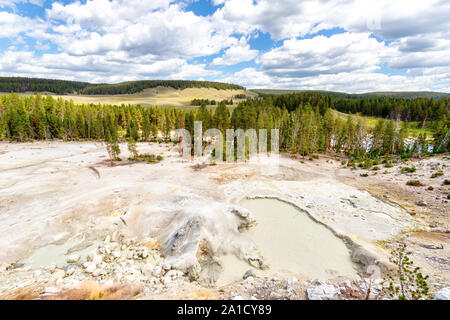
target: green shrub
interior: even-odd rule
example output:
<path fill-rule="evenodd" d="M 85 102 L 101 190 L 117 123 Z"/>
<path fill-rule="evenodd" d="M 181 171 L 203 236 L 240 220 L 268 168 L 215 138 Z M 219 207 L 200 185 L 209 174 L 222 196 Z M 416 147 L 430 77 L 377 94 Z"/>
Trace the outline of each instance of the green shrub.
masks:
<path fill-rule="evenodd" d="M 409 173 L 414 173 L 416 171 L 416 167 L 412 166 L 413 167 L 404 167 L 400 170 L 404 173 L 406 172 Z"/>
<path fill-rule="evenodd" d="M 446 185 L 450 185 L 450 180 L 446 179 L 446 181 L 445 179 L 443 184 Z"/>
<path fill-rule="evenodd" d="M 359 175 L 362 177 L 366 177 L 370 176 L 366 173 L 363 173 Z"/>
<path fill-rule="evenodd" d="M 443 176 L 444 174 L 442 170 L 441 170 L 437 172 L 432 174 L 431 178 L 436 178 L 440 176 Z"/>
<path fill-rule="evenodd" d="M 371 169 L 374 171 L 378 171 L 381 169 L 377 166 L 376 166 Z"/>
<path fill-rule="evenodd" d="M 433 191 L 434 189 L 434 187 L 430 186 L 428 188 L 429 191 Z"/>
<path fill-rule="evenodd" d="M 386 168 L 391 168 L 395 166 L 390 162 L 386 162 L 385 165 Z"/>
<path fill-rule="evenodd" d="M 157 161 L 162 161 L 163 159 L 164 158 L 160 155 L 157 156 Z"/>
<path fill-rule="evenodd" d="M 422 186 L 424 185 L 418 180 L 410 180 L 406 182 L 406 185 L 411 186 L 417 187 Z"/>

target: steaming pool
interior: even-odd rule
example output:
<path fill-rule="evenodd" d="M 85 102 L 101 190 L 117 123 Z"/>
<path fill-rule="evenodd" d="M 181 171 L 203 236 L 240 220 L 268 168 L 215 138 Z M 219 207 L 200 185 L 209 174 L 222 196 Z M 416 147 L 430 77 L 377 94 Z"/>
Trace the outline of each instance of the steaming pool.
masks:
<path fill-rule="evenodd" d="M 271 274 L 278 272 L 285 272 L 297 274 L 310 278 L 319 278 L 326 279 L 340 276 L 353 277 L 357 276 L 357 270 L 351 259 L 349 250 L 341 239 L 336 236 L 326 227 L 310 218 L 308 214 L 285 202 L 274 199 L 247 199 L 240 202 L 241 206 L 253 212 L 258 223 L 245 232 L 255 243 L 270 269 L 263 271 L 257 270 L 244 261 L 233 255 L 227 255 L 221 258 L 223 270 L 216 281 L 219 286 L 241 280 L 245 272 L 251 269 L 256 273 Z"/>

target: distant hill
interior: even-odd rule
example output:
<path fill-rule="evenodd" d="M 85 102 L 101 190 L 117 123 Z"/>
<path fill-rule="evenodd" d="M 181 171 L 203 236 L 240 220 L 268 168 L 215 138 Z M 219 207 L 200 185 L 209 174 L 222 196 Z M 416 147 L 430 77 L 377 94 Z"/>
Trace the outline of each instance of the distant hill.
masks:
<path fill-rule="evenodd" d="M 358 94 L 351 94 L 340 92 L 327 91 L 317 90 L 288 90 L 266 89 L 253 89 L 249 90 L 263 97 L 266 96 L 278 96 L 287 94 L 298 93 L 314 93 L 332 97 L 337 98 L 355 99 L 368 98 L 383 97 L 402 98 L 406 99 L 425 98 L 440 99 L 444 97 L 450 98 L 450 93 L 423 91 L 412 92 L 407 91 L 403 92 L 373 92 Z"/>
<path fill-rule="evenodd" d="M 146 89 L 161 87 L 167 87 L 176 89 L 197 88 L 213 88 L 219 90 L 246 90 L 242 86 L 226 83 L 203 81 L 177 80 L 150 80 L 132 81 L 113 84 L 95 84 L 83 82 L 46 79 L 14 77 L 0 77 L 0 92 L 15 92 L 19 93 L 28 92 L 50 92 L 56 94 L 71 94 L 94 95 L 105 95 L 128 94 L 132 94 L 141 92 Z"/>

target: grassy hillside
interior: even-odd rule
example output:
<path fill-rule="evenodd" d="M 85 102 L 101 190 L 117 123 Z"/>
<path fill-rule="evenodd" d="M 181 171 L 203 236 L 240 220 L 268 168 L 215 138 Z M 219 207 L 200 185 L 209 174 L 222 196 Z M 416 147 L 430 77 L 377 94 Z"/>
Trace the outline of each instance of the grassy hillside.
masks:
<path fill-rule="evenodd" d="M 232 84 L 216 82 L 202 81 L 178 80 L 148 80 L 124 82 L 115 84 L 93 84 L 85 82 L 45 79 L 12 77 L 0 77 L 0 92 L 15 92 L 19 93 L 28 92 L 50 92 L 56 94 L 72 94 L 95 95 L 105 95 L 128 94 L 138 93 L 150 88 L 165 87 L 181 90 L 189 88 L 213 88 L 219 90 L 244 90 L 244 87 Z"/>
<path fill-rule="evenodd" d="M 186 110 L 194 109 L 195 107 L 191 105 L 192 100 L 197 99 L 206 99 L 220 101 L 232 99 L 235 104 L 243 100 L 234 98 L 238 95 L 243 94 L 250 97 L 257 96 L 252 92 L 241 90 L 218 90 L 214 88 L 190 88 L 179 90 L 168 87 L 158 87 L 156 88 L 145 89 L 141 92 L 132 94 L 106 95 L 90 95 L 72 94 L 64 95 L 45 92 L 41 92 L 42 95 L 50 95 L 56 98 L 60 97 L 66 100 L 72 100 L 77 104 L 99 104 L 97 103 L 119 105 L 126 104 L 146 106 L 150 106 L 173 107 Z M 32 96 L 35 92 L 18 93 L 21 96 Z M 6 92 L 2 94 L 8 94 Z"/>

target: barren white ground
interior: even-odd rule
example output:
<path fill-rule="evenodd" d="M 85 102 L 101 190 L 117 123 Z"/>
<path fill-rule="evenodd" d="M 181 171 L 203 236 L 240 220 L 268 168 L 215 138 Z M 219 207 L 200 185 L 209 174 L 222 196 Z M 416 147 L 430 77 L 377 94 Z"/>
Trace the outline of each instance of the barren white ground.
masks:
<path fill-rule="evenodd" d="M 106 162 L 107 156 L 104 144 L 91 142 L 44 142 L 13 144 L 0 142 L 0 262 L 14 263 L 25 259 L 37 249 L 53 243 L 76 242 L 91 242 L 102 239 L 114 229 L 133 237 L 155 237 L 163 247 L 168 262 L 178 269 L 188 269 L 197 263 L 199 247 L 206 246 L 211 256 L 219 258 L 230 253 L 246 261 L 258 262 L 261 257 L 258 248 L 240 227 L 253 221 L 252 213 L 237 204 L 244 198 L 274 198 L 290 203 L 329 229 L 344 241 L 354 262 L 364 269 L 371 265 L 386 266 L 388 253 L 381 243 L 396 239 L 408 232 L 430 230 L 427 225 L 394 203 L 376 198 L 366 191 L 342 182 L 333 174 L 341 163 L 327 164 L 325 168 L 281 155 L 279 167 L 265 163 L 219 164 L 197 170 L 192 163 L 179 158 L 177 148 L 172 144 L 139 144 L 139 151 L 164 156 L 164 161 L 154 164 L 121 162 L 112 167 Z M 126 145 L 121 145 L 123 160 L 128 157 Z"/>

